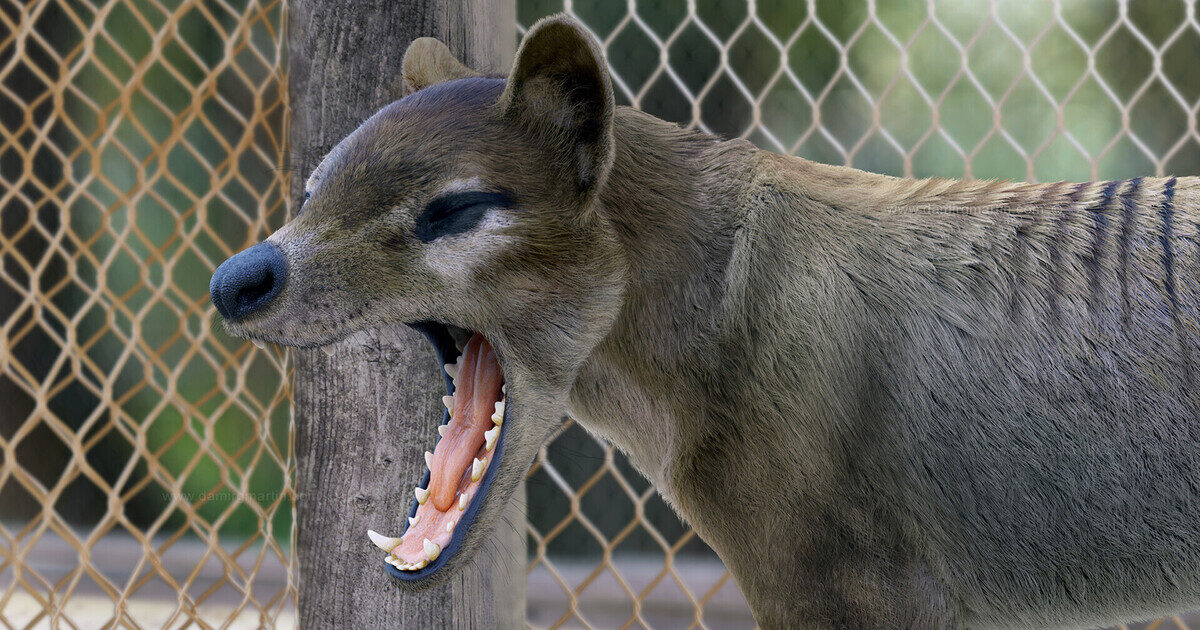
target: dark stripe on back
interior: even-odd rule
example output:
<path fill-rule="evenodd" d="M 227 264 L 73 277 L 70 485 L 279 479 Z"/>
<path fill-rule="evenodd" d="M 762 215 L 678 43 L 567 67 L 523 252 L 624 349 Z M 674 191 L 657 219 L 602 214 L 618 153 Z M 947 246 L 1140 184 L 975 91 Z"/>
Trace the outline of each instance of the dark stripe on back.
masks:
<path fill-rule="evenodd" d="M 1173 218 L 1174 214 L 1173 199 L 1175 190 L 1176 178 L 1172 177 L 1164 184 L 1163 197 L 1159 210 L 1162 227 L 1160 238 L 1162 248 L 1165 277 L 1164 282 L 1164 288 L 1167 294 L 1173 318 L 1178 318 L 1178 305 L 1175 280 L 1173 242 Z"/>
<path fill-rule="evenodd" d="M 1036 264 L 1036 258 L 1031 252 L 1030 239 L 1035 236 L 1044 214 L 1048 200 L 1052 199 L 1062 187 L 1065 182 L 1055 182 L 1045 186 L 1041 194 L 1035 202 L 1027 220 L 1023 217 L 1018 217 L 1014 234 L 1015 238 L 1013 273 L 1011 277 L 1009 308 L 1009 319 L 1015 321 L 1020 314 L 1022 290 L 1031 290 L 1029 282 L 1034 276 L 1034 268 Z"/>
<path fill-rule="evenodd" d="M 1110 181 L 1104 187 L 1101 193 L 1101 199 L 1087 210 L 1093 218 L 1093 235 L 1092 254 L 1085 261 L 1090 276 L 1089 287 L 1089 305 L 1094 311 L 1098 305 L 1101 288 L 1102 263 L 1105 236 L 1107 231 L 1108 217 L 1105 211 L 1110 204 L 1115 190 L 1121 182 L 1117 181 Z"/>
<path fill-rule="evenodd" d="M 1136 204 L 1135 197 L 1141 185 L 1142 177 L 1129 180 L 1129 185 L 1121 196 L 1121 229 L 1118 239 L 1118 250 L 1120 273 L 1120 284 L 1122 299 L 1122 325 L 1127 328 L 1131 319 L 1131 308 L 1129 299 L 1128 268 L 1130 245 L 1129 241 L 1133 231 L 1134 216 Z"/>
<path fill-rule="evenodd" d="M 1174 237 L 1173 230 L 1174 210 L 1173 201 L 1177 179 L 1173 177 L 1165 182 L 1163 190 L 1163 198 L 1159 207 L 1159 216 L 1162 222 L 1160 238 L 1164 271 L 1164 290 L 1167 296 L 1171 320 L 1183 365 L 1185 382 L 1189 385 L 1193 384 L 1194 374 L 1190 349 L 1185 332 L 1182 326 L 1177 294 L 1174 261 Z"/>
<path fill-rule="evenodd" d="M 1066 219 L 1073 210 L 1084 192 L 1091 184 L 1086 182 L 1077 185 L 1068 195 L 1068 205 L 1060 208 L 1055 220 L 1054 233 L 1051 241 L 1048 255 L 1050 264 L 1050 280 L 1047 298 L 1050 307 L 1052 322 L 1056 324 L 1060 321 L 1061 309 L 1059 302 L 1062 285 L 1062 276 L 1065 271 L 1062 262 L 1062 255 L 1061 250 L 1066 228 Z"/>

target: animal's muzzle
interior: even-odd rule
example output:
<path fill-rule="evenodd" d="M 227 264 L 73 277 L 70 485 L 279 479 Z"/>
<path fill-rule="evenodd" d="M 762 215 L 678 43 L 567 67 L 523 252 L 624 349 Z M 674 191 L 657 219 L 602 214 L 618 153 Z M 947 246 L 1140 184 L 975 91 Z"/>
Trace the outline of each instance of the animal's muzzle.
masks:
<path fill-rule="evenodd" d="M 223 317 L 234 321 L 239 320 L 269 305 L 282 289 L 286 281 L 287 269 L 285 260 L 277 247 L 270 242 L 262 242 L 234 255 L 221 264 L 214 273 L 210 282 L 210 292 L 212 301 Z"/>

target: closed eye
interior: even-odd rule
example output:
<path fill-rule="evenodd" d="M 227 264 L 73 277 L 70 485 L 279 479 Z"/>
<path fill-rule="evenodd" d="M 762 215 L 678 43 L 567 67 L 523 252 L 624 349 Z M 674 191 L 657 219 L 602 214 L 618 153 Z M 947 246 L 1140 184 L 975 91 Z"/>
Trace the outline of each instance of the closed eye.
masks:
<path fill-rule="evenodd" d="M 431 201 L 416 219 L 415 234 L 420 241 L 427 243 L 444 236 L 466 232 L 476 227 L 480 222 L 489 208 L 510 206 L 514 202 L 509 194 L 501 192 L 471 191 L 463 191 L 440 196 Z"/>

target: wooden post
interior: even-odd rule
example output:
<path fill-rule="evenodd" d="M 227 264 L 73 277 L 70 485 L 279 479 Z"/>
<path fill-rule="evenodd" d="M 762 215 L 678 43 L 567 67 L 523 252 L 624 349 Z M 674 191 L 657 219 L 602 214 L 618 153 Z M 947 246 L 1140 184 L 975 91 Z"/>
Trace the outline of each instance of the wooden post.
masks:
<path fill-rule="evenodd" d="M 418 334 L 399 324 L 386 329 L 361 333 L 337 345 L 333 357 L 309 350 L 295 351 L 296 554 L 299 561 L 299 620 L 301 628 L 509 628 L 525 626 L 525 547 L 523 493 L 515 496 L 494 537 L 471 567 L 442 586 L 417 593 L 404 592 L 384 570 L 383 554 L 367 541 L 367 527 L 395 533 L 401 531 L 413 488 L 424 472 L 423 451 L 435 442 L 443 388 L 432 349 Z M 397 94 L 403 54 L 411 39 L 427 35 L 443 40 L 466 65 L 485 72 L 507 72 L 515 43 L 513 0 L 392 0 L 381 2 L 347 2 L 343 0 L 294 0 L 288 4 L 289 87 L 291 107 L 292 199 L 300 199 L 304 179 L 326 151 Z"/>

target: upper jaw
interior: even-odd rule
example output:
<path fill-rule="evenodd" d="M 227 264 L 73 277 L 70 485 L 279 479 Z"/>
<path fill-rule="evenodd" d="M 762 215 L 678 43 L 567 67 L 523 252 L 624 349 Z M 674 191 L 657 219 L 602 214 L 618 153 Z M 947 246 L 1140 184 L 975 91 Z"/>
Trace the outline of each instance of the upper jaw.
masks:
<path fill-rule="evenodd" d="M 270 343 L 298 349 L 327 349 L 332 344 L 340 342 L 354 334 L 369 327 L 367 322 L 347 321 L 335 326 L 316 326 L 304 331 L 289 321 L 279 321 L 279 315 L 272 313 L 266 313 L 235 321 L 224 320 L 226 333 L 235 338 L 248 339 L 261 347 L 261 343 Z"/>

